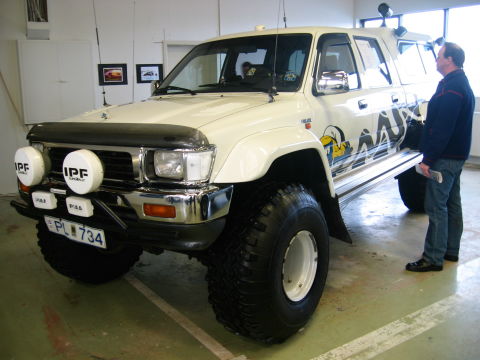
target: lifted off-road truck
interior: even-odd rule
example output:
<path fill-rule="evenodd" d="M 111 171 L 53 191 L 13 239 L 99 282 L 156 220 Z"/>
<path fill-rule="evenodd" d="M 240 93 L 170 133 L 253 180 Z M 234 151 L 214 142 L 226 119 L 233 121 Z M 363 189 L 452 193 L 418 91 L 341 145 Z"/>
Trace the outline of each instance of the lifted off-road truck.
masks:
<path fill-rule="evenodd" d="M 281 342 L 304 326 L 313 313 L 322 294 L 328 270 L 330 236 L 351 242 L 340 210 L 350 200 L 384 180 L 398 177 L 402 198 L 409 208 L 419 210 L 423 205 L 422 187 L 412 167 L 421 160 L 415 146 L 415 129 L 420 128 L 426 106 L 437 82 L 433 46 L 428 37 L 393 29 L 351 29 L 307 27 L 252 32 L 215 38 L 196 46 L 174 69 L 163 82 L 154 84 L 152 97 L 142 102 L 108 107 L 59 122 L 35 125 L 27 135 L 30 146 L 19 149 L 14 157 L 21 200 L 11 202 L 19 213 L 38 220 L 38 243 L 46 261 L 61 274 L 87 283 L 102 283 L 122 275 L 136 262 L 143 251 L 157 254 L 170 250 L 196 257 L 208 268 L 207 278 L 210 302 L 219 321 L 232 331 L 265 342 Z"/>

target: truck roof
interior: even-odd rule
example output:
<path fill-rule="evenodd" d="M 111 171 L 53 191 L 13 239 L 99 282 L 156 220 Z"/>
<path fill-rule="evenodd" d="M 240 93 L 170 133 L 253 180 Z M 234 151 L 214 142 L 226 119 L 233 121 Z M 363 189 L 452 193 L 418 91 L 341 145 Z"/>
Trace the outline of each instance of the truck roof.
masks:
<path fill-rule="evenodd" d="M 233 38 L 253 36 L 283 34 L 308 33 L 314 35 L 320 33 L 327 33 L 338 32 L 358 35 L 359 34 L 364 34 L 365 36 L 372 35 L 383 37 L 390 37 L 394 36 L 394 29 L 385 27 L 373 28 L 352 28 L 330 27 L 309 26 L 305 27 L 297 27 L 259 30 L 230 34 L 208 39 L 206 42 L 222 40 Z M 398 38 L 428 42 L 432 39 L 427 35 L 411 32 L 407 32 L 406 34 Z"/>

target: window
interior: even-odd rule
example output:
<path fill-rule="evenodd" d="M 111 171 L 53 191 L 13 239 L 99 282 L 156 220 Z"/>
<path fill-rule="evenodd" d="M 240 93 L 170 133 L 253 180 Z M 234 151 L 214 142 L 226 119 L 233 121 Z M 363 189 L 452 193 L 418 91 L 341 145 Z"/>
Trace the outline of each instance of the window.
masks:
<path fill-rule="evenodd" d="M 194 89 L 199 84 L 205 84 L 216 83 L 220 76 L 220 72 L 227 54 L 223 53 L 206 54 L 206 55 L 199 56 L 193 59 L 189 66 L 184 69 L 170 85 L 183 88 Z"/>
<path fill-rule="evenodd" d="M 307 57 L 313 37 L 309 34 L 286 34 L 284 35 L 268 35 L 244 37 L 208 42 L 197 46 L 181 61 L 167 77 L 155 93 L 184 93 L 190 90 L 203 93 L 214 92 L 247 92 L 269 91 L 274 84 L 278 91 L 296 91 L 300 85 L 305 72 Z M 249 62 L 249 66 L 241 67 L 245 62 Z"/>
<path fill-rule="evenodd" d="M 445 20 L 445 10 L 436 10 L 434 11 L 429 11 L 412 13 L 392 16 L 392 17 L 386 19 L 386 26 L 389 28 L 397 28 L 401 25 L 411 32 L 415 32 L 429 35 L 433 40 L 444 36 Z M 364 19 L 360 20 L 361 27 L 370 28 L 380 27 L 383 21 L 383 18 L 372 18 L 370 19 Z"/>
<path fill-rule="evenodd" d="M 245 62 L 249 62 L 251 64 L 264 64 L 267 52 L 267 49 L 257 49 L 257 52 L 247 53 L 240 53 L 238 56 L 235 67 L 236 69 L 236 75 L 243 76 L 242 66 Z M 301 74 L 305 61 L 306 54 L 304 49 L 295 49 L 290 55 L 288 62 L 287 71 L 290 71 L 297 75 Z M 278 70 L 282 71 L 279 69 L 275 69 Z"/>
<path fill-rule="evenodd" d="M 427 76 L 432 77 L 438 80 L 440 79 L 440 75 L 437 71 L 436 66 L 436 57 L 434 51 L 433 45 L 431 44 L 424 44 L 422 45 L 418 45 L 418 47 L 423 63 L 424 66 L 427 73 Z"/>
<path fill-rule="evenodd" d="M 355 37 L 355 41 L 361 56 L 363 64 L 365 68 L 368 83 L 372 87 L 381 87 L 391 85 L 391 78 L 383 55 L 376 40 L 371 38 Z"/>
<path fill-rule="evenodd" d="M 348 74 L 349 89 L 358 89 L 360 84 L 359 82 L 358 73 L 355 65 L 350 47 L 348 44 L 335 44 L 327 47 L 324 51 L 323 58 L 321 62 L 321 72 L 336 71 L 343 71 Z"/>
<path fill-rule="evenodd" d="M 377 28 L 382 26 L 383 20 L 382 18 L 377 18 L 373 19 L 369 19 L 363 20 L 361 21 L 362 27 L 369 28 Z M 400 16 L 396 16 L 395 17 L 387 18 L 386 21 L 386 26 L 389 28 L 397 28 L 399 25 Z"/>
<path fill-rule="evenodd" d="M 476 29 L 476 23 L 480 17 L 480 5 L 472 6 L 450 9 L 449 13 L 448 32 L 447 40 L 456 43 L 464 49 L 465 53 L 465 60 L 464 69 L 469 79 L 470 84 L 476 96 L 480 96 L 480 68 L 478 64 L 480 61 L 480 48 L 478 45 L 478 33 Z"/>
<path fill-rule="evenodd" d="M 246 62 L 248 62 L 252 64 L 263 64 L 265 61 L 266 49 L 256 49 L 256 51 L 255 52 L 243 53 L 239 53 L 238 56 L 236 63 L 235 68 L 236 75 L 241 76 L 243 76 L 242 65 Z"/>
<path fill-rule="evenodd" d="M 425 72 L 418 48 L 416 43 L 412 42 L 400 42 L 398 46 L 400 54 L 399 58 L 402 63 L 406 71 L 409 76 L 421 76 L 425 74 Z"/>
<path fill-rule="evenodd" d="M 433 51 L 433 46 L 430 44 L 419 44 L 413 41 L 400 41 L 398 44 L 399 54 L 400 52 L 399 60 L 402 65 L 399 69 L 402 84 L 406 84 L 426 80 L 433 80 L 432 78 L 438 79 L 438 75 L 436 69 L 435 55 Z"/>
<path fill-rule="evenodd" d="M 429 35 L 434 40 L 438 38 L 443 37 L 444 31 L 444 10 L 436 10 L 438 11 L 417 12 L 419 13 L 404 14 L 402 17 L 402 24 L 408 31 L 420 33 Z"/>
<path fill-rule="evenodd" d="M 425 77 L 425 71 L 420 53 L 416 42 L 411 42 L 403 41 L 398 43 L 399 54 L 400 52 L 399 60 L 402 65 L 400 69 L 402 73 L 401 76 L 401 83 L 410 83 L 414 82 L 420 78 Z"/>
<path fill-rule="evenodd" d="M 288 64 L 288 69 L 296 74 L 300 74 L 302 70 L 303 64 L 304 64 L 306 55 L 304 49 L 300 49 L 302 50 L 295 50 L 290 56 Z"/>

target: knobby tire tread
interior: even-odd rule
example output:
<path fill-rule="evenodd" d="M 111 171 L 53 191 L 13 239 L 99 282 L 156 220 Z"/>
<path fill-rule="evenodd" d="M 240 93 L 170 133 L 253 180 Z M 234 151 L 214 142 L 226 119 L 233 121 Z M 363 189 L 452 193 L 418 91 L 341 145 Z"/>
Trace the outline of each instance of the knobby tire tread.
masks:
<path fill-rule="evenodd" d="M 398 180 L 399 193 L 404 204 L 408 209 L 414 212 L 425 213 L 424 203 L 426 190 L 426 183 L 427 179 L 421 175 L 416 172 L 415 168 L 412 168 L 399 175 Z"/>
<path fill-rule="evenodd" d="M 209 301 L 212 305 L 218 321 L 231 331 L 267 343 L 275 343 L 282 342 L 287 336 L 272 336 L 266 332 L 261 320 L 262 315 L 259 311 L 261 303 L 266 305 L 270 301 L 267 277 L 258 270 L 267 268 L 269 260 L 262 251 L 262 245 L 259 240 L 259 235 L 269 230 L 267 225 L 272 223 L 270 217 L 275 207 L 281 206 L 283 198 L 292 194 L 301 195 L 306 190 L 300 185 L 288 185 L 276 183 L 258 184 L 254 190 L 250 189 L 249 196 L 242 196 L 242 204 L 233 209 L 228 227 L 221 238 L 212 247 L 209 258 L 210 263 L 207 277 L 209 289 Z"/>
<path fill-rule="evenodd" d="M 119 277 L 127 272 L 139 258 L 142 252 L 140 247 L 130 245 L 126 245 L 114 251 L 110 252 L 99 250 L 89 245 L 81 244 L 54 233 L 50 232 L 44 223 L 40 221 L 37 225 L 38 244 L 45 260 L 55 270 L 65 276 L 85 283 L 98 284 L 107 282 Z"/>

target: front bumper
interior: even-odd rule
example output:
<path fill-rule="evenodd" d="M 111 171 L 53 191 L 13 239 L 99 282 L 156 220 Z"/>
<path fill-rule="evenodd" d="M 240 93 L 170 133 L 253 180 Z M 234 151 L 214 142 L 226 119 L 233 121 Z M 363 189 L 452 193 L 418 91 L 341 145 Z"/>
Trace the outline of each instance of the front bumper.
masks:
<path fill-rule="evenodd" d="M 179 191 L 171 190 L 150 190 L 143 189 L 126 193 L 103 190 L 83 197 L 91 200 L 94 208 L 94 214 L 90 217 L 83 217 L 70 214 L 65 203 L 68 196 L 78 196 L 67 189 L 49 188 L 42 186 L 37 186 L 32 191 L 48 191 L 54 193 L 58 204 L 55 209 L 48 210 L 34 207 L 31 197 L 24 197 L 24 201 L 11 201 L 11 205 L 22 215 L 42 221 L 45 215 L 65 219 L 70 221 L 105 230 L 110 238 L 110 244 L 120 242 L 126 242 L 139 245 L 146 249 L 162 249 L 185 252 L 206 250 L 218 237 L 225 226 L 225 217 L 228 213 L 233 190 L 233 186 L 221 188 L 211 186 L 201 189 Z M 146 216 L 143 212 L 143 203 L 150 203 L 176 206 L 177 217 L 173 219 L 168 219 Z"/>
<path fill-rule="evenodd" d="M 229 186 L 224 188 L 219 188 L 215 186 L 206 186 L 208 187 L 198 189 L 172 190 L 143 188 L 136 191 L 123 194 L 124 198 L 135 211 L 137 215 L 140 219 L 158 221 L 160 218 L 145 215 L 143 211 L 143 204 L 147 203 L 157 205 L 175 205 L 176 213 L 176 218 L 161 218 L 162 222 L 189 224 L 196 224 L 216 219 L 227 215 L 228 213 L 233 192 L 233 186 Z"/>

